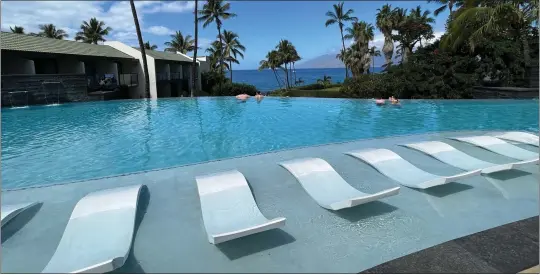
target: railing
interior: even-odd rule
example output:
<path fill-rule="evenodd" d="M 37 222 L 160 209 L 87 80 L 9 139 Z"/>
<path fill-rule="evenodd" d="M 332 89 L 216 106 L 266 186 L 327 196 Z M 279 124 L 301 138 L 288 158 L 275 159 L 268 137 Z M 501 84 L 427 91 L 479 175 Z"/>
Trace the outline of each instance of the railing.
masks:
<path fill-rule="evenodd" d="M 157 81 L 160 81 L 169 80 L 169 76 L 168 73 L 164 72 L 160 72 L 162 73 L 156 73 L 156 77 Z"/>
<path fill-rule="evenodd" d="M 122 86 L 132 87 L 133 86 L 138 86 L 138 74 L 136 73 L 131 73 L 127 74 L 120 74 L 119 79 L 119 84 Z"/>

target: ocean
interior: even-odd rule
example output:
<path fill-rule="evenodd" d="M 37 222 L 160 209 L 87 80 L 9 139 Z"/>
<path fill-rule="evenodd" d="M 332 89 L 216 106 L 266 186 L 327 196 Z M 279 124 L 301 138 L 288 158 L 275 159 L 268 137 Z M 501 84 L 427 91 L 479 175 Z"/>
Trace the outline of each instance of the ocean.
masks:
<path fill-rule="evenodd" d="M 270 70 L 264 70 L 260 71 L 256 70 L 233 70 L 233 82 L 250 84 L 255 86 L 259 90 L 264 92 L 279 89 L 274 73 Z M 318 79 L 322 79 L 326 75 L 331 77 L 332 83 L 343 82 L 345 77 L 345 72 L 344 68 L 323 68 L 319 69 L 296 69 L 296 80 L 300 79 L 304 81 L 304 83 L 298 85 L 304 85 L 316 83 Z M 279 75 L 284 82 L 285 75 L 280 69 Z M 374 71 L 379 73 L 383 69 L 379 67 L 375 67 Z M 294 73 L 293 76 L 293 80 L 289 83 L 294 84 Z M 226 77 L 230 77 L 229 72 Z"/>

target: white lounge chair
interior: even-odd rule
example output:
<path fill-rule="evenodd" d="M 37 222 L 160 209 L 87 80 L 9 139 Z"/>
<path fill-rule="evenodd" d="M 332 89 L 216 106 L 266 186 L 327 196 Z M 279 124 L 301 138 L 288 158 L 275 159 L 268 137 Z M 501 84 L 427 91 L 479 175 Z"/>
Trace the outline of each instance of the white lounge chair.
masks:
<path fill-rule="evenodd" d="M 284 226 L 286 219 L 281 217 L 269 220 L 260 212 L 254 199 L 250 189 L 242 173 L 235 170 L 220 173 L 196 177 L 197 186 L 200 199 L 203 219 L 209 242 L 213 244 L 217 244 L 249 235 Z"/>
<path fill-rule="evenodd" d="M 45 268 L 41 273 L 104 273 L 112 271 L 124 265 L 131 248 L 139 195 L 142 185 L 109 189 L 91 193 L 82 198 L 75 206 L 59 244 L 52 258 Z"/>
<path fill-rule="evenodd" d="M 332 166 L 322 159 L 318 158 L 305 158 L 278 163 L 291 173 L 295 177 L 310 196 L 322 207 L 333 210 L 338 210 L 355 206 L 377 200 L 386 197 L 398 194 L 400 187 L 391 188 L 374 194 L 364 193 L 352 187 L 334 170 Z"/>
<path fill-rule="evenodd" d="M 443 162 L 452 166 L 468 171 L 480 169 L 482 174 L 487 174 L 500 171 L 514 169 L 527 164 L 533 164 L 538 162 L 538 160 L 514 162 L 505 164 L 496 164 L 480 160 L 469 155 L 448 144 L 438 141 L 428 141 L 425 142 L 406 144 L 402 146 L 417 150 Z"/>
<path fill-rule="evenodd" d="M 363 150 L 348 152 L 346 154 L 356 158 L 372 166 L 381 173 L 405 186 L 420 189 L 426 189 L 431 187 L 445 184 L 459 180 L 468 177 L 478 175 L 482 172 L 480 169 L 463 173 L 452 176 L 440 176 L 432 174 L 420 169 L 402 158 L 395 153 L 387 149 L 369 149 L 367 150 Z"/>
<path fill-rule="evenodd" d="M 449 138 L 456 140 L 468 143 L 485 149 L 501 155 L 520 160 L 527 161 L 539 160 L 539 155 L 530 151 L 521 148 L 508 143 L 498 138 L 489 136 L 472 136 L 468 137 L 461 137 Z"/>
<path fill-rule="evenodd" d="M 9 222 L 9 221 L 22 212 L 38 204 L 38 202 L 34 202 L 30 203 L 26 203 L 10 205 L 5 205 L 1 206 L 1 225 L 2 227 Z"/>
<path fill-rule="evenodd" d="M 509 132 L 499 133 L 492 136 L 506 140 L 518 142 L 527 144 L 532 145 L 538 147 L 539 145 L 539 137 L 536 135 L 530 133 L 524 132 L 513 131 Z"/>

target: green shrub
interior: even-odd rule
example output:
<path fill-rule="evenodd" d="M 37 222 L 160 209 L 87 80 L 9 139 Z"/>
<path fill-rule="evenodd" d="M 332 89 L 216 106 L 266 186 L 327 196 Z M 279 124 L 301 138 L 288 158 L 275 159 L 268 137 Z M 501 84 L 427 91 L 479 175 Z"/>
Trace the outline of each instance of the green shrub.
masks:
<path fill-rule="evenodd" d="M 326 88 L 323 84 L 319 83 L 313 83 L 315 84 L 310 84 L 302 86 L 295 87 L 292 89 L 301 90 L 321 90 Z"/>
<path fill-rule="evenodd" d="M 252 96 L 256 95 L 257 91 L 258 91 L 256 87 L 252 85 L 248 84 L 240 83 L 234 83 L 228 82 L 222 84 L 221 91 L 219 85 L 219 84 L 214 85 L 212 89 L 212 95 L 215 96 L 235 96 L 241 94 L 247 94 L 251 96 Z"/>

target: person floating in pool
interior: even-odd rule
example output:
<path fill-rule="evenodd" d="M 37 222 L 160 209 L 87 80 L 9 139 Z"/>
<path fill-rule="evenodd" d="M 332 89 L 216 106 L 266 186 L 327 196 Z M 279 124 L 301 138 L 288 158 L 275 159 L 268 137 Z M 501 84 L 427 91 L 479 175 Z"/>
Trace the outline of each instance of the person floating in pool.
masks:
<path fill-rule="evenodd" d="M 240 94 L 236 96 L 236 99 L 240 100 L 245 102 L 248 98 L 249 99 L 250 96 L 244 93 L 245 94 Z"/>
<path fill-rule="evenodd" d="M 375 100 L 376 105 L 385 105 L 385 100 L 381 98 Z"/>

